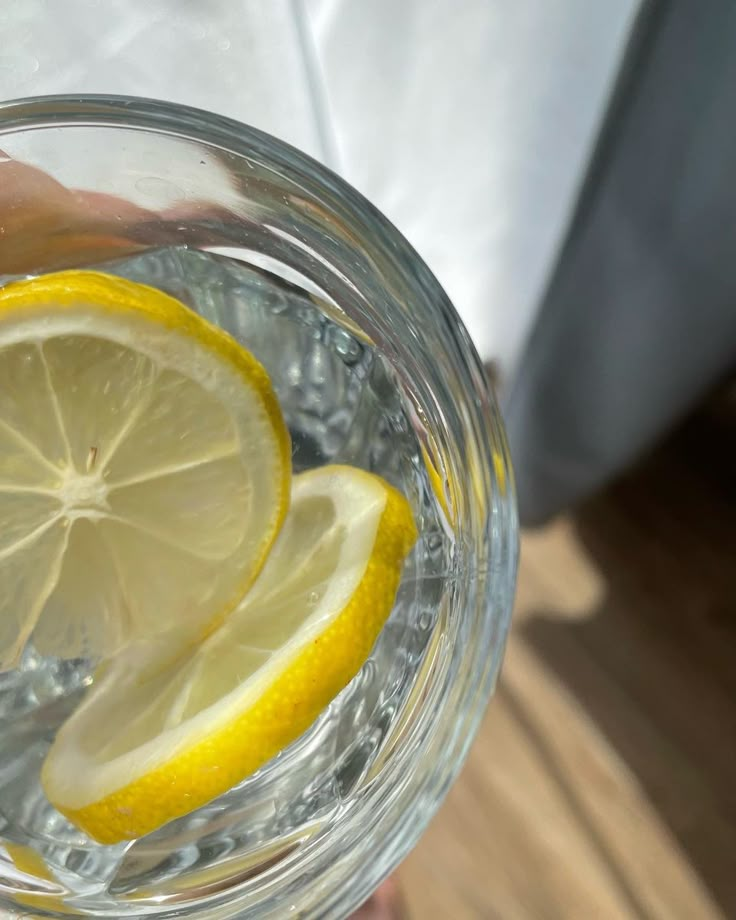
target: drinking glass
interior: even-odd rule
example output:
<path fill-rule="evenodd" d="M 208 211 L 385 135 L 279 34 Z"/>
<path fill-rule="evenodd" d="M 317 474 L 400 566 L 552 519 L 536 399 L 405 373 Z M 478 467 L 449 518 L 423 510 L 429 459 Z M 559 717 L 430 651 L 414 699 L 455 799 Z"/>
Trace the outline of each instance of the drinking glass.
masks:
<path fill-rule="evenodd" d="M 420 536 L 405 569 L 392 614 L 364 668 L 301 738 L 227 794 L 139 840 L 102 847 L 66 821 L 45 799 L 38 781 L 40 765 L 57 729 L 93 681 L 94 661 L 43 658 L 30 644 L 18 669 L 0 676 L 0 911 L 8 917 L 225 918 L 344 917 L 359 905 L 415 844 L 459 770 L 497 679 L 512 605 L 517 554 L 517 523 L 512 476 L 501 420 L 483 368 L 457 314 L 430 271 L 397 230 L 352 187 L 312 159 L 255 129 L 194 109 L 141 99 L 91 96 L 41 98 L 0 104 L 0 282 L 64 268 L 92 266 L 158 287 L 176 296 L 247 345 L 270 372 L 292 437 L 294 470 L 332 462 L 351 463 L 379 473 L 403 491 L 413 508 Z"/>

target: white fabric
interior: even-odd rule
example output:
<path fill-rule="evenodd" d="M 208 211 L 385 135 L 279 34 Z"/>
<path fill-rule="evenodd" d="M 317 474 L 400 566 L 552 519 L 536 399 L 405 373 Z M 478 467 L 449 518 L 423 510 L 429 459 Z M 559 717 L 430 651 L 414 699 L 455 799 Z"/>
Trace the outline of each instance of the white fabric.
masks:
<path fill-rule="evenodd" d="M 396 223 L 433 269 L 460 312 L 483 358 L 498 360 L 502 370 L 513 370 L 527 335 L 563 235 L 638 4 L 633 0 L 600 3 L 587 0 L 326 0 L 309 0 L 341 171 Z"/>
<path fill-rule="evenodd" d="M 207 0 L 5 0 L 0 4 L 0 99 L 48 93 L 118 93 L 150 96 L 206 108 L 258 126 L 328 162 L 376 203 L 400 228 L 430 264 L 460 311 L 483 357 L 512 372 L 525 341 L 567 223 L 639 0 L 598 3 L 579 0 Z"/>

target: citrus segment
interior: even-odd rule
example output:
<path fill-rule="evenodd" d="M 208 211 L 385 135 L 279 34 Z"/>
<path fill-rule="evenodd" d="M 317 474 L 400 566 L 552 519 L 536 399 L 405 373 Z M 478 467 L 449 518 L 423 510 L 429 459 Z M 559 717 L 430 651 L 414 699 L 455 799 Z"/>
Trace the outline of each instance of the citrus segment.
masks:
<path fill-rule="evenodd" d="M 61 729 L 44 765 L 42 779 L 47 795 L 57 808 L 97 840 L 108 843 L 140 836 L 212 799 L 252 773 L 302 733 L 363 665 L 393 605 L 404 561 L 417 535 L 408 501 L 377 476 L 349 468 L 333 466 L 311 471 L 294 478 L 291 506 L 282 530 L 254 587 L 224 624 L 199 645 L 183 647 L 163 636 L 131 646 L 110 662 L 84 702 Z"/>
<path fill-rule="evenodd" d="M 42 653 L 62 657 L 109 656 L 129 641 L 177 628 L 194 634 L 228 614 L 252 584 L 279 529 L 287 508 L 290 478 L 290 449 L 287 431 L 265 370 L 245 348 L 177 301 L 152 288 L 95 272 L 70 271 L 12 283 L 0 288 L 0 513 L 5 527 L 0 539 L 0 670 L 15 666 L 29 637 Z"/>

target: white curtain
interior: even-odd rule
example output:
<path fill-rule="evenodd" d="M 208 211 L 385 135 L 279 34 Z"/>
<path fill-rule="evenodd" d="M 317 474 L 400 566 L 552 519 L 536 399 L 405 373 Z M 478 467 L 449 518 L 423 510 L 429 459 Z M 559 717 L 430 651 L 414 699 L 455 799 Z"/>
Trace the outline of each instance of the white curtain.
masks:
<path fill-rule="evenodd" d="M 4 0 L 0 9 L 0 99 L 51 93 L 114 93 L 143 95 L 198 106 L 253 124 L 306 150 L 342 173 L 395 222 L 434 270 L 460 311 L 484 359 L 496 361 L 507 378 L 513 375 L 566 228 L 638 5 L 636 0 L 297 0 Z"/>

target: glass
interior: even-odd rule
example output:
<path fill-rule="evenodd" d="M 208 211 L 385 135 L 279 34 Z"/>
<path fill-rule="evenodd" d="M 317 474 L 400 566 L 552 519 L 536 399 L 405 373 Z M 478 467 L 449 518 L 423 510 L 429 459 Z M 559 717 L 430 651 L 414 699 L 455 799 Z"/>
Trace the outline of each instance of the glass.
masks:
<path fill-rule="evenodd" d="M 267 366 L 291 431 L 295 470 L 326 462 L 350 462 L 377 471 L 400 487 L 413 503 L 421 535 L 404 575 L 392 616 L 363 670 L 305 735 L 253 776 L 205 807 L 137 841 L 106 848 L 93 842 L 65 821 L 42 796 L 37 781 L 38 769 L 55 730 L 91 681 L 91 662 L 42 659 L 29 647 L 19 670 L 0 676 L 0 905 L 4 916 L 206 918 L 343 917 L 359 905 L 415 844 L 460 768 L 498 675 L 512 604 L 517 554 L 517 523 L 512 479 L 503 428 L 484 370 L 455 311 L 428 269 L 395 228 L 349 185 L 303 154 L 257 130 L 193 109 L 138 99 L 51 97 L 3 104 L 0 113 L 0 281 L 71 266 L 94 265 L 168 290 L 245 342 Z M 18 164 L 35 167 L 30 185 L 16 182 Z"/>

